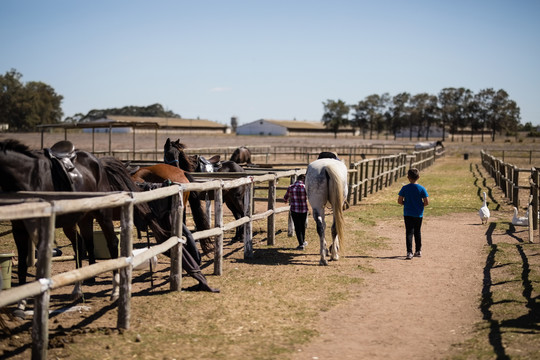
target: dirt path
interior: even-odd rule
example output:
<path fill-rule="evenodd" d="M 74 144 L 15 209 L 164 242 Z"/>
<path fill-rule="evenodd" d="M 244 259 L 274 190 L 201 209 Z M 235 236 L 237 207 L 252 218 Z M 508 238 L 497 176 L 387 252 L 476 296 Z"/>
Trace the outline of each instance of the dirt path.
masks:
<path fill-rule="evenodd" d="M 367 276 L 365 284 L 357 296 L 346 303 L 323 314 L 318 329 L 322 335 L 312 342 L 300 348 L 292 359 L 438 359 L 449 355 L 451 345 L 465 340 L 476 322 L 481 320 L 479 302 L 482 286 L 482 273 L 486 255 L 484 251 L 486 226 L 480 226 L 478 216 L 474 214 L 455 214 L 450 217 L 438 217 L 426 218 L 423 227 L 423 257 L 405 261 L 404 225 L 399 221 L 381 223 L 374 231 L 389 238 L 387 248 L 378 250 L 367 257 L 374 273 Z"/>

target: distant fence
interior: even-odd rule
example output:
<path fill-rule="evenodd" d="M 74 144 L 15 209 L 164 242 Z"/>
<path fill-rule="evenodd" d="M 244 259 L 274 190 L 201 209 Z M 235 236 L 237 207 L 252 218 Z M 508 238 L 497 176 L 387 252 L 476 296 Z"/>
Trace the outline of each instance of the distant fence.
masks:
<path fill-rule="evenodd" d="M 288 163 L 302 163 L 306 164 L 316 159 L 318 155 L 321 151 L 335 152 L 342 159 L 351 163 L 361 159 L 395 154 L 401 152 L 410 152 L 414 151 L 414 145 L 376 144 L 378 145 L 336 146 L 249 146 L 252 156 L 252 161 L 259 164 L 268 164 L 286 158 Z M 98 156 L 113 156 L 119 159 L 124 160 L 161 161 L 163 158 L 163 151 L 149 150 L 133 150 L 92 151 Z M 195 154 L 206 156 L 220 155 L 222 160 L 228 160 L 237 147 L 219 147 L 201 148 L 189 148 L 184 151 L 188 154 Z"/>

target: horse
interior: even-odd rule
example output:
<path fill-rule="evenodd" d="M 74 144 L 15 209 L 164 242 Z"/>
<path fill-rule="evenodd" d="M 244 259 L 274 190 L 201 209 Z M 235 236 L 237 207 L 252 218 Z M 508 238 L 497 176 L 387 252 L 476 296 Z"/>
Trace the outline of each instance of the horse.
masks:
<path fill-rule="evenodd" d="M 70 141 L 62 141 L 43 151 L 32 151 L 25 145 L 16 140 L 8 140 L 0 142 L 0 189 L 5 192 L 30 191 L 51 191 L 104 192 L 110 189 L 105 170 L 97 158 L 90 153 L 76 149 Z M 97 220 L 103 232 L 112 258 L 118 258 L 118 239 L 115 234 L 112 219 L 112 209 L 102 209 L 86 213 L 74 213 L 61 215 L 56 218 L 56 228 L 61 227 L 73 246 L 76 255 L 75 259 L 76 267 L 80 268 L 84 254 L 82 241 L 86 247 L 89 264 L 95 264 L 93 237 L 93 219 Z M 38 235 L 39 220 L 34 219 L 12 221 L 12 230 L 17 249 L 19 259 L 18 268 L 18 284 L 22 285 L 27 283 L 28 264 L 26 260 L 29 253 L 29 238 L 41 249 L 44 239 Z M 111 300 L 115 300 L 119 295 L 119 277 L 118 272 L 114 271 Z M 82 297 L 82 291 L 80 283 L 76 283 L 72 296 L 76 299 Z M 19 309 L 24 310 L 24 304 L 19 304 Z M 80 234 L 77 233 L 76 226 L 80 228 Z"/>
<path fill-rule="evenodd" d="M 435 148 L 437 148 L 439 145 L 443 150 L 444 148 L 444 146 L 441 140 L 437 140 L 439 141 L 427 142 L 422 142 L 416 143 L 414 149 L 415 151 L 424 150 Z"/>
<path fill-rule="evenodd" d="M 251 158 L 251 152 L 247 147 L 243 146 L 236 148 L 230 158 L 230 161 L 232 161 L 238 164 L 242 164 L 244 163 L 248 165 L 252 165 Z"/>
<path fill-rule="evenodd" d="M 193 172 L 245 172 L 243 168 L 233 161 L 210 161 L 210 166 L 206 163 L 206 159 L 201 156 L 195 155 L 188 155 L 185 153 L 186 145 L 180 142 L 180 140 L 172 141 L 168 138 L 164 146 L 164 162 L 167 164 L 173 164 L 184 171 Z M 236 220 L 244 216 L 244 202 L 245 186 L 242 186 L 223 191 L 223 200 L 232 213 Z M 232 242 L 243 241 L 244 225 L 236 227 L 235 235 Z M 199 194 L 199 198 L 203 200 L 201 194 Z M 215 156 L 210 159 L 217 159 Z"/>
<path fill-rule="evenodd" d="M 177 167 L 166 164 L 158 164 L 140 168 L 130 176 L 135 183 L 162 183 L 166 181 L 170 181 L 174 183 L 185 184 L 195 181 L 194 180 L 191 175 Z M 192 192 L 186 192 L 184 195 L 184 202 L 186 202 L 186 197 L 190 205 L 196 230 L 206 230 L 210 229 L 210 222 L 206 212 L 202 206 L 196 194 Z M 200 240 L 200 244 L 204 254 L 211 253 L 214 249 L 212 238 L 205 238 Z"/>
<path fill-rule="evenodd" d="M 150 228 L 154 237 L 158 243 L 163 243 L 171 237 L 172 231 L 172 220 L 170 216 L 170 208 L 171 210 L 170 198 L 166 198 L 151 201 L 147 203 L 139 203 L 134 205 L 134 224 L 139 231 L 144 231 Z M 202 273 L 200 268 L 201 262 L 201 257 L 192 234 L 185 224 L 183 224 L 182 234 L 186 237 L 187 241 L 182 252 L 182 268 L 191 276 L 200 282 L 194 290 L 214 292 L 219 292 L 219 289 L 214 289 L 209 286 L 205 277 Z M 106 169 L 107 175 L 112 191 L 119 191 L 138 192 L 143 191 L 148 183 L 135 183 L 124 164 L 119 160 L 113 157 L 105 157 L 100 159 Z M 169 251 L 164 254 L 171 256 Z"/>
<path fill-rule="evenodd" d="M 338 160 L 330 158 L 322 158 L 314 161 L 309 164 L 306 172 L 306 178 L 305 182 L 308 200 L 311 205 L 316 226 L 320 241 L 320 265 L 329 265 L 326 256 L 328 251 L 326 247 L 325 234 L 326 225 L 325 220 L 325 206 L 328 202 L 333 210 L 333 222 L 331 230 L 332 238 L 331 251 L 331 260 L 339 260 L 338 252 L 340 244 L 343 245 L 345 241 L 344 232 L 343 208 L 348 191 L 347 182 L 347 175 L 348 171 L 346 165 L 342 162 Z"/>

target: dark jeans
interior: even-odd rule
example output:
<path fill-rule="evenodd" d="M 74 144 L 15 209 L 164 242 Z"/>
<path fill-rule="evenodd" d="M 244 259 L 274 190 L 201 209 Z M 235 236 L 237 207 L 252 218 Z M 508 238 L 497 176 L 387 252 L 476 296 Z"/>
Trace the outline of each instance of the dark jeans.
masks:
<path fill-rule="evenodd" d="M 305 234 L 306 228 L 305 226 L 307 217 L 307 213 L 299 213 L 292 211 L 291 212 L 291 218 L 292 218 L 295 230 L 296 236 L 300 246 L 304 244 L 305 240 Z"/>
<path fill-rule="evenodd" d="M 421 241 L 421 233 L 422 217 L 418 217 L 404 216 L 405 225 L 406 229 L 406 241 L 407 253 L 413 253 L 412 249 L 413 237 L 414 235 L 415 245 L 415 251 L 421 251 L 422 244 Z"/>

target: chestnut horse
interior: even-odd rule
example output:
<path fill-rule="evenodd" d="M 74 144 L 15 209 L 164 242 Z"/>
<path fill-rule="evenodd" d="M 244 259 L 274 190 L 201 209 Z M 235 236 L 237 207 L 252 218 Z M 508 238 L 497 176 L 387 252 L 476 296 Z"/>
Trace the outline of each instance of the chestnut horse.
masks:
<path fill-rule="evenodd" d="M 136 183 L 162 183 L 166 181 L 170 181 L 174 183 L 186 184 L 194 180 L 192 177 L 181 169 L 177 167 L 165 164 L 157 164 L 146 167 L 142 167 L 132 174 L 132 180 Z M 192 192 L 186 192 L 184 195 L 184 203 L 186 203 L 186 198 L 190 205 L 196 230 L 208 230 L 210 227 L 210 221 L 196 194 Z M 212 239 L 208 238 L 199 240 L 204 254 L 212 252 L 214 248 Z"/>
<path fill-rule="evenodd" d="M 212 157 L 209 161 L 201 156 L 195 155 L 189 155 L 184 152 L 186 146 L 178 140 L 171 142 L 168 138 L 164 146 L 164 162 L 175 166 L 186 171 L 193 172 L 245 172 L 243 168 L 233 161 L 211 161 L 217 157 Z M 244 216 L 244 202 L 245 186 L 242 186 L 223 191 L 223 200 L 232 213 L 235 219 L 239 219 Z M 233 241 L 243 241 L 244 225 L 237 227 Z M 203 199 L 200 193 L 198 198 Z"/>

